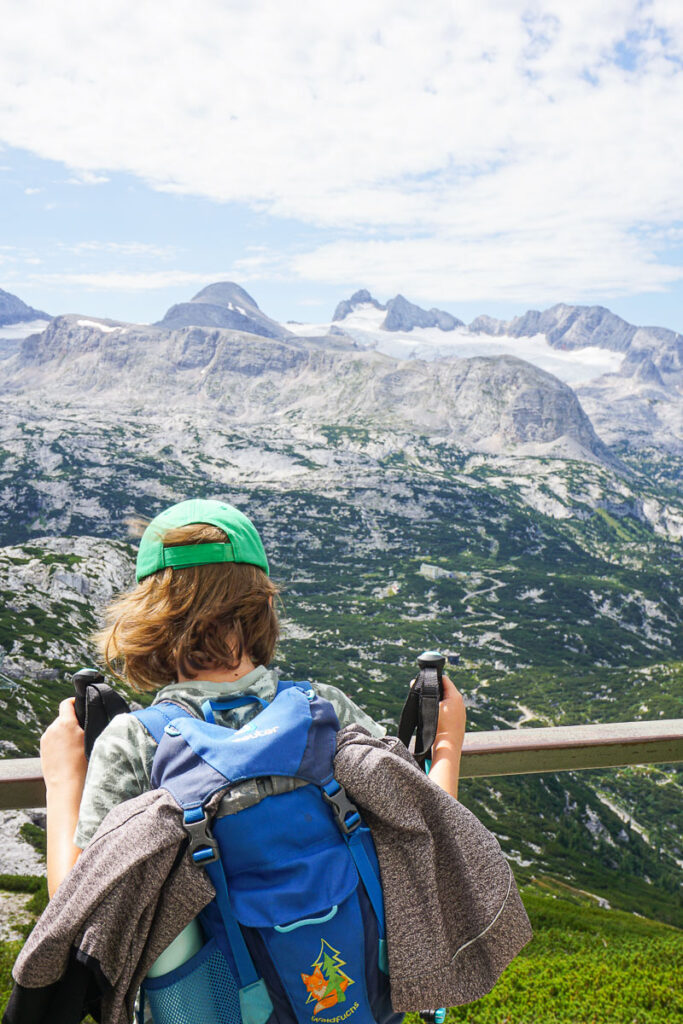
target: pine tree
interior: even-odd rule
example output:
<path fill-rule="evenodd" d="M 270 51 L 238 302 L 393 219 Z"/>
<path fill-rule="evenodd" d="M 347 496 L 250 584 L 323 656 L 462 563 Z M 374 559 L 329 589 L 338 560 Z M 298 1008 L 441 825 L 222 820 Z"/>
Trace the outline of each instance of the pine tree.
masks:
<path fill-rule="evenodd" d="M 341 969 L 345 964 L 338 951 L 323 939 L 319 956 L 312 966 L 320 967 L 324 977 L 328 984 L 322 998 L 326 998 L 334 992 L 337 997 L 337 1003 L 345 1002 L 346 998 L 342 983 L 346 982 L 347 986 L 353 982 Z"/>

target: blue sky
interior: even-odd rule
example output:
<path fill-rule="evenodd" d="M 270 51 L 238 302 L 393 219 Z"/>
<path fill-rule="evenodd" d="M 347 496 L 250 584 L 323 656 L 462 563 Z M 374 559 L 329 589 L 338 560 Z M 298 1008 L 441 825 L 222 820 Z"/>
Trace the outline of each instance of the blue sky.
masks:
<path fill-rule="evenodd" d="M 482 312 L 504 317 L 559 301 L 606 305 L 632 322 L 683 329 L 683 23 L 675 0 L 604 0 L 598 11 L 586 0 L 573 3 L 464 0 L 456 6 L 428 0 L 419 9 L 386 0 L 338 5 L 288 0 L 196 0 L 191 25 L 181 0 L 168 0 L 162 25 L 151 4 L 117 0 L 87 12 L 74 0 L 48 10 L 36 0 L 9 1 L 0 48 L 0 286 L 49 313 L 74 312 L 149 322 L 215 279 L 232 279 L 243 285 L 271 317 L 306 321 L 329 320 L 336 302 L 363 286 L 384 300 L 399 292 L 422 305 L 445 307 L 466 321 Z"/>

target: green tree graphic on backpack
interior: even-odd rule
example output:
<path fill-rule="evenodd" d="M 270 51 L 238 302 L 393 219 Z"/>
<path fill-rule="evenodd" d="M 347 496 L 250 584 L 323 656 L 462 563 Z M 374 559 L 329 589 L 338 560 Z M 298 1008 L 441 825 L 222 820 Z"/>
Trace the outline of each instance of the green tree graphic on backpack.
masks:
<path fill-rule="evenodd" d="M 327 1006 L 346 1001 L 345 990 L 353 981 L 347 974 L 339 969 L 346 965 L 339 952 L 323 939 L 321 943 L 321 949 L 318 957 L 311 965 L 320 969 L 327 984 L 325 989 L 320 998 L 320 1002 Z"/>

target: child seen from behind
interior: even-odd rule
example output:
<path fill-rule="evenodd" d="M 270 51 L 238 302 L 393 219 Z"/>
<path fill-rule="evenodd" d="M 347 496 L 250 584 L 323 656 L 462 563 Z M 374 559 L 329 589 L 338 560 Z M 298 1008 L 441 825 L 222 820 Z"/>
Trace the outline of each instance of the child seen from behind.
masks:
<path fill-rule="evenodd" d="M 99 648 L 110 670 L 137 691 L 157 691 L 154 702 L 171 701 L 198 717 L 205 717 L 209 701 L 218 702 L 248 694 L 270 703 L 278 689 L 277 673 L 267 667 L 273 659 L 280 630 L 275 603 L 279 590 L 270 578 L 268 562 L 260 537 L 251 521 L 234 507 L 219 501 L 192 499 L 168 508 L 149 523 L 139 546 L 135 589 L 114 599 L 107 612 L 105 628 L 98 635 Z M 62 701 L 58 716 L 41 738 L 41 759 L 47 792 L 48 888 L 52 896 L 112 808 L 152 788 L 151 767 L 157 744 L 135 715 L 117 715 L 96 741 L 89 763 L 85 758 L 82 731 L 74 714 L 74 699 Z M 461 695 L 450 680 L 444 676 L 444 699 L 440 706 L 430 779 L 456 798 L 460 756 L 465 729 L 465 710 Z M 329 684 L 312 682 L 315 692 L 332 703 L 342 727 L 356 722 L 373 736 L 382 737 L 386 732 L 340 690 Z M 255 703 L 214 713 L 216 723 L 234 729 L 243 727 L 263 706 Z"/>

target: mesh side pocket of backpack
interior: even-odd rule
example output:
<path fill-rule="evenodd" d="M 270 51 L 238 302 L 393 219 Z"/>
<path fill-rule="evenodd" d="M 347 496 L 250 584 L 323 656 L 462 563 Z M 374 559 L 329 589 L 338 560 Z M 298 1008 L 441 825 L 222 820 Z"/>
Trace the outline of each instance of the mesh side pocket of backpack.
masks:
<path fill-rule="evenodd" d="M 145 980 L 143 988 L 155 1024 L 241 1024 L 241 1017 L 238 987 L 228 964 L 214 940 L 210 940 L 199 952 L 184 964 L 167 974 Z"/>

